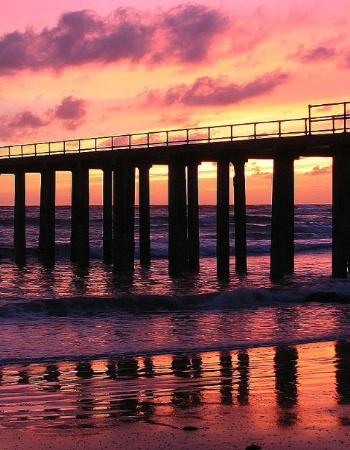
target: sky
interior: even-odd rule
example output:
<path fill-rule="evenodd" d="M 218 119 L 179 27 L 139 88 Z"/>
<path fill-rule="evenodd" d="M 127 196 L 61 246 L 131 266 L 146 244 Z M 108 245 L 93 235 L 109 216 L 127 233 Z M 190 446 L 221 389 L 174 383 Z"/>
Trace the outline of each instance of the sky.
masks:
<path fill-rule="evenodd" d="M 0 145 L 138 132 L 300 117 L 307 117 L 309 104 L 349 100 L 350 52 L 350 2 L 346 0 L 248 0 L 195 1 L 153 0 L 13 0 L 3 8 L 0 21 Z M 295 162 L 295 203 L 331 203 L 331 159 L 308 158 Z M 247 203 L 270 203 L 272 161 L 250 161 L 246 165 Z M 200 168 L 200 203 L 215 203 L 215 165 L 203 163 Z M 152 167 L 152 203 L 166 203 L 166 167 Z M 58 173 L 57 204 L 67 204 L 70 200 L 70 173 Z M 1 175 L 0 204 L 13 204 L 13 176 Z M 27 204 L 38 204 L 40 180 L 39 175 L 27 175 Z M 90 173 L 90 204 L 101 202 L 101 172 Z"/>

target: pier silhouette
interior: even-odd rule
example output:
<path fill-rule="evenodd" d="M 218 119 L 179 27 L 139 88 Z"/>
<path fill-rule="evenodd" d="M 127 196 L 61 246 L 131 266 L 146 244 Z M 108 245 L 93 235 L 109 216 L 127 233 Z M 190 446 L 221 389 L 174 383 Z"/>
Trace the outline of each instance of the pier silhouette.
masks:
<path fill-rule="evenodd" d="M 294 161 L 302 157 L 333 157 L 332 244 L 332 277 L 347 277 L 350 260 L 350 166 L 349 101 L 327 104 L 309 105 L 307 116 L 302 118 L 202 127 L 80 139 L 4 146 L 0 147 L 0 174 L 13 174 L 15 179 L 14 222 L 14 242 L 16 263 L 22 264 L 26 262 L 25 213 L 25 176 L 28 172 L 41 174 L 39 252 L 43 261 L 52 262 L 55 257 L 55 207 L 56 173 L 60 171 L 72 172 L 71 201 L 71 236 L 70 259 L 81 266 L 89 265 L 89 170 L 96 169 L 103 171 L 103 258 L 105 263 L 112 263 L 115 271 L 133 271 L 135 262 L 135 245 L 139 246 L 140 264 L 151 263 L 150 196 L 150 168 L 154 165 L 168 166 L 168 258 L 170 275 L 176 276 L 188 271 L 200 270 L 199 201 L 198 166 L 203 162 L 214 162 L 217 167 L 217 223 L 216 244 L 217 272 L 220 279 L 230 276 L 230 183 L 233 182 L 233 200 L 235 243 L 235 271 L 243 273 L 247 270 L 246 208 L 245 165 L 248 159 L 273 159 L 270 277 L 276 279 L 294 272 Z M 139 242 L 135 243 L 135 210 L 136 168 L 139 176 Z M 234 178 L 230 180 L 230 165 L 234 166 Z M 329 114 L 335 108 L 338 112 Z"/>

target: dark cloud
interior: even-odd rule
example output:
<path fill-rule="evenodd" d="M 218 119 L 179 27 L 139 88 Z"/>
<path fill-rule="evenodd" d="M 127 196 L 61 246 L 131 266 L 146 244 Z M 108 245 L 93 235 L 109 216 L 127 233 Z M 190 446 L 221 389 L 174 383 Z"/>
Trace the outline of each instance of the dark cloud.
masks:
<path fill-rule="evenodd" d="M 123 60 L 137 62 L 143 59 L 145 63 L 154 64 L 174 59 L 183 63 L 202 62 L 207 56 L 209 50 L 217 35 L 223 32 L 228 22 L 227 17 L 215 9 L 200 5 L 187 4 L 165 11 L 159 11 L 155 14 L 139 12 L 133 8 L 119 8 L 106 17 L 89 10 L 67 12 L 61 16 L 56 26 L 38 31 L 28 29 L 22 33 L 17 31 L 0 36 L 0 74 L 9 75 L 25 69 L 32 70 L 51 69 L 59 71 L 65 68 L 87 64 L 107 64 Z"/>
<path fill-rule="evenodd" d="M 140 95 L 146 96 L 148 102 L 155 103 L 164 103 L 168 105 L 179 103 L 192 106 L 210 105 L 214 106 L 227 105 L 237 103 L 245 99 L 262 95 L 272 90 L 286 81 L 288 74 L 277 71 L 270 73 L 258 78 L 251 82 L 244 85 L 239 85 L 229 81 L 225 77 L 213 78 L 208 76 L 199 78 L 191 85 L 180 84 L 168 89 L 165 93 L 155 90 L 146 92 Z"/>
<path fill-rule="evenodd" d="M 313 62 L 322 60 L 326 60 L 331 58 L 336 55 L 335 49 L 322 46 L 318 46 L 305 52 L 305 53 L 301 55 L 300 59 L 304 62 Z"/>
<path fill-rule="evenodd" d="M 91 11 L 79 11 L 66 13 L 60 19 L 56 27 L 43 30 L 38 37 L 41 47 L 47 50 L 47 56 L 43 63 L 49 67 L 54 67 L 74 66 L 89 63 L 108 63 L 126 58 L 132 60 L 140 60 L 148 51 L 153 33 L 153 24 L 143 24 L 142 19 L 135 10 L 131 9 L 120 8 L 107 18 L 103 18 Z"/>
<path fill-rule="evenodd" d="M 60 104 L 58 105 L 54 111 L 54 116 L 59 119 L 68 120 L 81 120 L 85 116 L 86 112 L 86 101 L 82 99 L 78 99 L 70 96 L 64 98 Z"/>
<path fill-rule="evenodd" d="M 35 41 L 35 35 L 29 31 L 22 33 L 16 31 L 5 35 L 0 38 L 0 74 L 7 74 L 24 69 L 28 67 L 34 69 L 37 64 L 36 58 L 32 59 L 33 53 L 33 41 Z"/>
<path fill-rule="evenodd" d="M 298 51 L 290 56 L 293 59 L 306 64 L 310 63 L 326 61 L 331 59 L 337 56 L 336 50 L 332 47 L 328 45 L 320 45 L 312 48 L 306 49 L 303 46 L 299 47 Z"/>
<path fill-rule="evenodd" d="M 158 59 L 166 59 L 171 55 L 177 55 L 180 60 L 190 63 L 195 63 L 201 61 L 206 57 L 211 44 L 217 35 L 223 32 L 226 28 L 229 22 L 228 18 L 217 10 L 206 7 L 202 5 L 181 5 L 170 10 L 164 17 L 164 31 L 166 38 L 164 48 L 161 57 L 158 53 Z"/>
<path fill-rule="evenodd" d="M 61 102 L 52 112 L 53 118 L 58 119 L 63 121 L 65 128 L 73 130 L 83 123 L 86 113 L 86 101 L 82 99 L 74 98 L 73 96 L 69 96 L 64 98 Z"/>
<path fill-rule="evenodd" d="M 26 127 L 35 128 L 42 127 L 46 125 L 48 123 L 39 117 L 40 116 L 35 115 L 30 111 L 26 110 L 14 116 L 16 117 L 11 118 L 8 124 L 9 127 L 18 128 L 28 128 Z"/>

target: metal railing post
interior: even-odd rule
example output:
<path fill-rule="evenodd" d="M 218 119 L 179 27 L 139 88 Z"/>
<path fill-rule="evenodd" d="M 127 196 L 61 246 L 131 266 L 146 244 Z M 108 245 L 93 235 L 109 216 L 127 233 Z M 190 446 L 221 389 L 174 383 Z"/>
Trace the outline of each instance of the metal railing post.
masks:
<path fill-rule="evenodd" d="M 309 129 L 309 133 L 311 136 L 312 131 L 311 130 L 311 111 L 312 105 L 309 104 L 308 107 L 308 113 Z"/>
<path fill-rule="evenodd" d="M 346 103 L 345 101 L 343 105 L 344 109 L 344 134 L 347 130 L 347 128 L 346 121 L 347 123 L 346 114 Z"/>

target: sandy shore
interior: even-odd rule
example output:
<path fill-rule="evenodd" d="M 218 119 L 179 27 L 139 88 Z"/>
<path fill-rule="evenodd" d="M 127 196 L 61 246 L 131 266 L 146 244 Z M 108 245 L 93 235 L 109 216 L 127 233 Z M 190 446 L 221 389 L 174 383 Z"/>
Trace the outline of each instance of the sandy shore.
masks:
<path fill-rule="evenodd" d="M 328 429 L 312 427 L 296 431 L 295 429 L 279 430 L 266 429 L 258 430 L 247 429 L 242 421 L 233 423 L 227 422 L 215 423 L 211 421 L 197 430 L 187 431 L 160 425 L 139 423 L 135 424 L 121 424 L 117 429 L 89 430 L 66 430 L 58 432 L 44 432 L 36 430 L 14 431 L 0 430 L 1 450 L 16 450 L 20 449 L 47 450 L 113 450 L 118 449 L 141 450 L 192 449 L 211 450 L 236 449 L 243 450 L 254 444 L 264 450 L 285 449 L 303 450 L 308 449 L 321 450 L 337 450 L 350 448 L 349 433 L 346 429 Z"/>
<path fill-rule="evenodd" d="M 62 363 L 48 369 L 39 365 L 27 365 L 25 369 L 15 366 L 3 367 L 0 388 L 0 450 L 7 450 L 113 450 L 117 449 L 142 450 L 190 449 L 213 450 L 245 449 L 254 444 L 262 449 L 335 450 L 350 448 L 350 341 L 307 344 L 274 348 L 258 348 L 241 351 L 204 353 L 199 355 L 160 355 L 153 358 L 152 372 L 116 376 L 113 364 L 106 373 L 106 361 L 94 361 L 79 366 L 79 370 L 70 363 Z M 149 367 L 150 360 L 129 361 L 128 371 L 137 367 Z M 125 360 L 118 365 L 126 370 Z"/>

